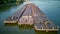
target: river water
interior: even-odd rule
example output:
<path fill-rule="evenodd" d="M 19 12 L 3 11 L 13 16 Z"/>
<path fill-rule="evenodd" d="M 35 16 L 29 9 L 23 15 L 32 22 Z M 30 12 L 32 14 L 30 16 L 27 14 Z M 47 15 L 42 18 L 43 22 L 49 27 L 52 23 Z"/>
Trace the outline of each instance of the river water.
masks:
<path fill-rule="evenodd" d="M 21 28 L 17 25 L 11 25 L 13 26 L 9 25 L 5 25 L 3 22 L 4 19 L 10 16 L 20 8 L 24 5 L 22 4 L 19 5 L 10 5 L 0 6 L 0 34 L 60 34 L 60 29 L 57 33 L 55 32 L 37 32 L 39 31 L 36 32 L 33 27 L 31 28 L 27 26 L 27 27 L 26 29 L 24 25 L 24 28 Z M 30 1 L 36 4 L 34 5 L 37 5 L 47 17 L 51 19 L 54 23 L 56 25 L 60 26 L 60 1 Z"/>

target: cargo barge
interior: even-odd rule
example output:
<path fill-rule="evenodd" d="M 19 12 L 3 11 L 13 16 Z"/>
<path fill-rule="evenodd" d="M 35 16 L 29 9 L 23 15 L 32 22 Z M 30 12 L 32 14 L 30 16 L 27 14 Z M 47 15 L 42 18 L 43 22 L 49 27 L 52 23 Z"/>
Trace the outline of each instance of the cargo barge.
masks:
<path fill-rule="evenodd" d="M 31 4 L 26 4 L 28 5 L 25 11 L 22 16 L 18 22 L 19 25 L 24 25 L 22 24 L 29 25 L 33 25 L 33 21 L 32 14 L 32 9 Z"/>
<path fill-rule="evenodd" d="M 12 13 L 14 14 L 9 17 L 5 19 L 4 18 L 4 23 L 17 23 L 19 19 L 22 15 L 23 14 L 25 9 L 26 9 L 27 5 L 24 5 L 23 7 L 14 13 Z"/>
<path fill-rule="evenodd" d="M 32 5 L 33 15 L 34 25 L 34 29 L 37 31 L 47 31 L 45 32 L 52 31 L 58 31 L 59 29 L 60 28 L 57 26 L 45 15 L 36 5 Z"/>
<path fill-rule="evenodd" d="M 5 19 L 4 22 L 5 23 L 17 23 L 18 21 L 18 25 L 25 25 L 23 26 L 28 25 L 26 26 L 30 25 L 34 25 L 33 26 L 36 31 L 47 31 L 45 32 L 52 31 L 58 31 L 59 29 L 59 27 L 55 25 L 53 21 L 52 21 L 39 9 L 35 4 L 31 3 L 32 4 L 27 4 L 23 6 L 20 10 L 16 11 L 12 16 Z M 26 27 L 21 27 L 24 28 Z"/>

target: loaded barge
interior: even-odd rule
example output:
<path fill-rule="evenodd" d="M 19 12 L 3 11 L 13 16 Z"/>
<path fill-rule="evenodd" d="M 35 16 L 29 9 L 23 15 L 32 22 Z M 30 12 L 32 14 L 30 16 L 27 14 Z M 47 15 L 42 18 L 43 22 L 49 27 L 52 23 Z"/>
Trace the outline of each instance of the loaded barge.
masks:
<path fill-rule="evenodd" d="M 34 25 L 33 26 L 36 31 L 47 31 L 45 32 L 52 31 L 58 31 L 59 29 L 59 27 L 57 26 L 45 15 L 35 4 L 31 3 L 32 4 L 27 4 L 23 6 L 20 10 L 16 11 L 12 16 L 5 19 L 4 22 L 5 23 L 17 23 L 18 21 L 18 25 L 25 25 L 23 26 L 28 25 L 26 26 L 30 25 Z"/>
<path fill-rule="evenodd" d="M 33 25 L 33 21 L 32 14 L 32 9 L 31 4 L 27 4 L 27 7 L 21 18 L 19 19 L 18 24 L 21 25 Z"/>
<path fill-rule="evenodd" d="M 32 5 L 33 15 L 34 25 L 34 29 L 37 31 L 47 31 L 45 32 L 52 31 L 58 31 L 59 29 L 60 28 L 57 26 L 45 15 L 36 5 Z"/>
<path fill-rule="evenodd" d="M 24 12 L 25 8 L 26 10 L 27 5 L 24 5 L 23 7 L 14 13 L 12 13 L 14 14 L 4 20 L 4 23 L 17 23 L 18 22 L 20 17 L 21 17 Z"/>

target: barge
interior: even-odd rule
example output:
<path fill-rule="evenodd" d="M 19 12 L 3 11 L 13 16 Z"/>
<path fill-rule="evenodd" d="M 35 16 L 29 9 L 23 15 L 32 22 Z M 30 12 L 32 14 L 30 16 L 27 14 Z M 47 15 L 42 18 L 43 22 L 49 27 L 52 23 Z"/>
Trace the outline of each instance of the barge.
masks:
<path fill-rule="evenodd" d="M 34 25 L 34 29 L 37 31 L 47 31 L 45 32 L 52 31 L 58 31 L 59 29 L 60 28 L 57 26 L 45 15 L 36 5 L 32 5 L 33 15 Z"/>
<path fill-rule="evenodd" d="M 24 25 L 22 24 L 27 25 L 33 25 L 33 21 L 32 14 L 32 9 L 31 4 L 26 4 L 28 5 L 25 11 L 22 16 L 19 20 L 18 23 L 20 25 Z"/>
<path fill-rule="evenodd" d="M 4 23 L 17 23 L 19 19 L 22 15 L 23 14 L 25 9 L 26 9 L 27 5 L 24 5 L 23 7 L 14 13 L 12 13 L 14 14 L 4 20 Z"/>

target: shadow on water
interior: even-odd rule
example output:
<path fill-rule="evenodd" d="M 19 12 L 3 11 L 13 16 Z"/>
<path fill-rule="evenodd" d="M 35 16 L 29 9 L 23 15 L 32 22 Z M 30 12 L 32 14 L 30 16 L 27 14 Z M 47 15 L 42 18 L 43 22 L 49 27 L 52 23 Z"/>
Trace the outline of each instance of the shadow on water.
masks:
<path fill-rule="evenodd" d="M 4 23 L 4 26 L 17 26 L 19 24 L 15 23 Z"/>
<path fill-rule="evenodd" d="M 25 29 L 29 30 L 33 28 L 33 25 L 19 25 L 19 30 L 27 30 Z"/>
<path fill-rule="evenodd" d="M 57 34 L 57 31 L 51 31 L 47 32 L 43 31 L 35 31 L 36 34 Z"/>

